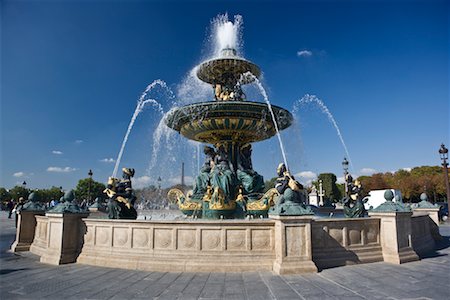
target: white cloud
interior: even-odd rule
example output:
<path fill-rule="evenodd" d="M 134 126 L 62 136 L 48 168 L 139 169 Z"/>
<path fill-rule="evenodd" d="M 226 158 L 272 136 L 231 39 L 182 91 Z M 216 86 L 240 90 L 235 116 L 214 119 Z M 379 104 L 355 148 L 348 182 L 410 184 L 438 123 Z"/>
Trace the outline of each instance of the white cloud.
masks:
<path fill-rule="evenodd" d="M 73 172 L 79 169 L 76 168 L 68 167 L 61 168 L 63 167 L 48 167 L 47 170 L 47 172 L 65 173 Z"/>
<path fill-rule="evenodd" d="M 105 158 L 100 160 L 101 162 L 110 163 L 115 163 L 115 160 L 112 158 Z"/>
<path fill-rule="evenodd" d="M 412 168 L 408 167 L 404 168 L 401 169 L 408 172 L 411 172 Z M 393 173 L 395 173 L 394 171 Z"/>
<path fill-rule="evenodd" d="M 146 187 L 150 185 L 152 181 L 151 177 L 147 176 L 144 175 L 144 176 L 133 178 L 132 181 L 133 188 L 142 188 Z"/>
<path fill-rule="evenodd" d="M 61 155 L 64 153 L 61 151 L 57 150 L 53 150 L 52 153 L 57 155 Z"/>
<path fill-rule="evenodd" d="M 77 144 L 80 144 L 84 142 L 83 140 L 77 139 L 79 140 L 75 140 L 76 145 Z"/>
<path fill-rule="evenodd" d="M 341 184 L 345 183 L 345 177 L 343 176 L 339 177 L 337 177 L 336 183 Z"/>
<path fill-rule="evenodd" d="M 317 179 L 317 174 L 311 171 L 304 171 L 294 174 L 295 178 L 304 184 L 309 185 L 316 179 Z"/>
<path fill-rule="evenodd" d="M 362 168 L 360 171 L 361 174 L 364 175 L 371 175 L 377 172 L 378 171 L 372 168 Z"/>
<path fill-rule="evenodd" d="M 313 52 L 312 54 L 312 51 L 306 50 L 302 50 L 297 52 L 297 56 L 302 57 L 308 57 L 312 56 Z"/>
<path fill-rule="evenodd" d="M 169 179 L 168 178 L 168 183 L 171 185 L 181 184 L 181 176 L 176 176 L 178 177 L 173 177 Z M 193 177 L 189 176 L 185 176 L 184 180 L 186 185 L 193 185 L 194 181 Z"/>
<path fill-rule="evenodd" d="M 313 179 L 317 178 L 317 174 L 311 171 L 305 171 L 295 174 L 296 177 L 300 177 L 309 179 Z"/>
<path fill-rule="evenodd" d="M 25 175 L 25 173 L 20 171 L 21 172 L 17 172 L 12 175 L 15 177 L 24 177 Z"/>

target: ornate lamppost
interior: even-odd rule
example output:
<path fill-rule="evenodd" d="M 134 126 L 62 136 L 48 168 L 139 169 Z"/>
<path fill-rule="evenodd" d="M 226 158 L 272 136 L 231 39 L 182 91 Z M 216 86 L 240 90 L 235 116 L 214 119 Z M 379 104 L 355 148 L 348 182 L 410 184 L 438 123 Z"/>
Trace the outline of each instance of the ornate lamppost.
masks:
<path fill-rule="evenodd" d="M 91 169 L 90 169 L 88 173 L 89 178 L 88 189 L 88 205 L 92 204 L 91 203 L 91 191 L 92 179 L 93 173 Z"/>
<path fill-rule="evenodd" d="M 161 190 L 161 182 L 162 180 L 160 176 L 159 176 L 157 180 L 158 184 L 158 190 Z"/>
<path fill-rule="evenodd" d="M 23 191 L 23 195 L 21 192 L 21 196 L 18 198 L 23 197 L 25 199 L 27 198 L 27 194 L 26 185 L 27 185 L 26 181 L 23 181 L 22 186 L 24 190 Z"/>
<path fill-rule="evenodd" d="M 449 208 L 450 206 L 450 185 L 448 175 L 448 166 L 449 164 L 447 163 L 448 157 L 448 150 L 442 142 L 440 149 L 439 150 L 440 157 L 442 161 L 442 165 L 444 169 L 444 174 L 446 187 L 447 201 Z"/>
<path fill-rule="evenodd" d="M 321 180 L 319 180 L 319 192 L 318 197 L 319 195 L 319 201 L 318 206 L 324 206 L 324 202 L 325 190 L 323 188 L 323 181 Z"/>
<path fill-rule="evenodd" d="M 346 179 L 348 172 L 348 168 L 349 164 L 348 160 L 344 157 L 344 159 L 342 163 L 343 168 L 344 172 L 344 180 L 345 192 L 345 196 L 349 195 L 348 194 L 348 190 L 347 177 Z"/>

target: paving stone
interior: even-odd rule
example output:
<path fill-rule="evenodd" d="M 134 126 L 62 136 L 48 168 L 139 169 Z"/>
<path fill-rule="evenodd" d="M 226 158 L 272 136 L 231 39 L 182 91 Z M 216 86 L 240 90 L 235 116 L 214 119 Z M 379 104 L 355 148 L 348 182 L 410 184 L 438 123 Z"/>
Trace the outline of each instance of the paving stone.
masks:
<path fill-rule="evenodd" d="M 444 239 L 438 243 L 438 250 L 419 261 L 400 265 L 390 264 L 382 262 L 326 269 L 316 274 L 278 276 L 268 272 L 216 273 L 177 273 L 149 272 L 100 267 L 78 264 L 55 266 L 41 264 L 37 256 L 27 252 L 17 254 L 6 252 L 15 238 L 14 220 L 6 218 L 6 213 L 0 211 L 0 299 L 56 299 L 60 300 L 83 299 L 197 299 L 366 299 L 448 299 L 448 288 L 450 284 L 450 226 L 446 225 L 439 228 Z"/>

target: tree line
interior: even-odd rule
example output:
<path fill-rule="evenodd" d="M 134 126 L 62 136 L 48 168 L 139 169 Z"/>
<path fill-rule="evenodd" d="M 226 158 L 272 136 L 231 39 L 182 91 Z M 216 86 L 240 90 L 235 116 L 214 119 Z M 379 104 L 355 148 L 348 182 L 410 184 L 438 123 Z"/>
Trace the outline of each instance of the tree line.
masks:
<path fill-rule="evenodd" d="M 363 189 L 363 196 L 366 196 L 371 190 L 392 189 L 396 189 L 401 191 L 404 202 L 419 202 L 421 193 L 425 192 L 431 202 L 441 202 L 446 200 L 446 189 L 443 168 L 439 166 L 421 166 L 406 170 L 402 169 L 395 172 L 376 173 L 369 176 L 361 176 L 356 179 L 361 182 Z M 331 173 L 323 173 L 318 175 L 318 179 L 312 182 L 311 186 L 305 187 L 310 193 L 313 185 L 319 190 L 319 180 L 322 180 L 322 185 L 326 199 L 336 202 L 340 201 L 344 197 L 345 191 L 345 185 L 337 183 L 337 178 L 335 174 Z M 266 190 L 274 186 L 276 178 L 266 181 Z"/>
<path fill-rule="evenodd" d="M 426 192 L 431 202 L 438 202 L 445 201 L 446 197 L 446 189 L 442 167 L 438 166 L 421 166 L 406 170 L 399 170 L 395 172 L 377 173 L 367 176 L 361 176 L 356 178 L 361 182 L 365 196 L 370 190 L 389 189 L 396 189 L 401 191 L 404 201 L 409 202 L 419 202 L 421 193 Z M 31 192 L 35 192 L 40 200 L 45 203 L 54 200 L 58 200 L 63 196 L 64 192 L 61 187 L 54 186 L 48 189 L 41 189 L 31 190 L 19 185 L 8 190 L 0 186 L 0 201 L 4 204 L 11 199 L 17 202 L 20 197 L 27 199 Z M 92 201 L 97 198 L 105 198 L 103 191 L 106 187 L 105 184 L 96 181 L 90 178 L 80 179 L 74 191 L 77 200 L 81 201 L 85 199 Z M 318 180 L 311 183 L 319 190 L 319 180 L 322 180 L 322 185 L 325 192 L 325 197 L 333 202 L 338 202 L 344 197 L 344 184 L 336 183 L 337 179 L 336 175 L 332 173 L 323 173 L 318 175 Z M 174 187 L 159 189 L 153 186 L 135 190 L 139 203 L 139 199 L 151 201 L 153 199 L 163 202 L 168 191 Z M 276 178 L 265 181 L 266 190 L 274 187 Z M 186 191 L 186 190 L 192 187 L 182 186 L 173 186 Z M 307 188 L 310 193 L 312 185 Z"/>

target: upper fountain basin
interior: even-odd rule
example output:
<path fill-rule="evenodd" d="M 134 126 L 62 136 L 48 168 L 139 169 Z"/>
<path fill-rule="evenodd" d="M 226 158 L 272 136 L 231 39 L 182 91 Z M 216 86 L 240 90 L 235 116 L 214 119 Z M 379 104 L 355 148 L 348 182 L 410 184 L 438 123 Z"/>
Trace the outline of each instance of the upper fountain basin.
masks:
<path fill-rule="evenodd" d="M 242 76 L 248 73 L 252 73 L 257 79 L 261 73 L 259 67 L 251 62 L 240 57 L 228 54 L 222 57 L 209 60 L 200 64 L 197 71 L 197 77 L 201 80 L 210 84 L 218 84 L 228 86 L 235 86 L 238 82 L 241 84 L 247 84 L 253 82 L 255 78 L 252 76 Z"/>
<path fill-rule="evenodd" d="M 258 102 L 228 101 L 224 102 L 205 102 L 197 103 L 173 109 L 166 114 L 165 121 L 167 126 L 177 131 L 187 138 L 193 140 L 204 143 L 216 144 L 218 142 L 231 141 L 239 143 L 246 143 L 255 142 L 267 139 L 276 134 L 276 129 L 267 104 Z M 277 122 L 277 126 L 280 131 L 287 128 L 292 124 L 293 118 L 290 112 L 280 107 L 272 105 L 272 109 Z"/>

